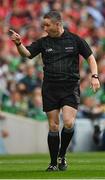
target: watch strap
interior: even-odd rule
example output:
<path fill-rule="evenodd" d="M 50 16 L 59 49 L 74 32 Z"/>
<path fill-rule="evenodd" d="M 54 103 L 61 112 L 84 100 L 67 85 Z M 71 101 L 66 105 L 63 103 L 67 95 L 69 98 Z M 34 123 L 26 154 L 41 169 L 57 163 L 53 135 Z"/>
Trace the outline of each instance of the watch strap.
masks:
<path fill-rule="evenodd" d="M 94 74 L 90 77 L 95 78 L 99 79 L 99 78 L 98 74 Z"/>

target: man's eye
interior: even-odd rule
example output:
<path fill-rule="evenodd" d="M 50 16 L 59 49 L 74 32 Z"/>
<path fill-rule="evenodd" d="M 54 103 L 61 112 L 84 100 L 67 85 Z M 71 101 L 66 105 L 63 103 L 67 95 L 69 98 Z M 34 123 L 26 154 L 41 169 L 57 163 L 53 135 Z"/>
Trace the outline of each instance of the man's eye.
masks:
<path fill-rule="evenodd" d="M 44 28 L 44 25 L 42 23 L 41 28 Z"/>
<path fill-rule="evenodd" d="M 49 27 L 49 24 L 45 24 L 44 26 Z"/>

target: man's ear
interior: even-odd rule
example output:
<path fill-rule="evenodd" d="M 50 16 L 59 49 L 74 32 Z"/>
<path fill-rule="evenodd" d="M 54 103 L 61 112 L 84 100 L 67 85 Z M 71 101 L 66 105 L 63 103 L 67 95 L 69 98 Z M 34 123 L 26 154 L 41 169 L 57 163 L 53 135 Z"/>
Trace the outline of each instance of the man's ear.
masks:
<path fill-rule="evenodd" d="M 56 25 L 59 26 L 60 26 L 60 22 L 56 22 Z"/>
<path fill-rule="evenodd" d="M 56 22 L 56 26 L 59 32 L 59 29 L 61 25 L 61 23 L 60 22 Z"/>

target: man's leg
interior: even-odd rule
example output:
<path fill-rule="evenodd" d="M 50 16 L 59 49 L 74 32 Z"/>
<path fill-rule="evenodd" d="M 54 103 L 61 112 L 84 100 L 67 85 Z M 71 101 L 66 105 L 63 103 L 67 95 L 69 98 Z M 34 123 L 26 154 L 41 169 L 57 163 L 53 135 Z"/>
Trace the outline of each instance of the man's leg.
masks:
<path fill-rule="evenodd" d="M 71 140 L 74 133 L 74 124 L 77 112 L 77 110 L 69 106 L 64 106 L 62 109 L 63 120 L 64 122 L 64 126 L 61 133 L 61 145 L 59 153 L 59 169 L 61 170 L 65 170 L 67 167 L 65 159 L 65 156 L 67 148 Z"/>
<path fill-rule="evenodd" d="M 53 167 L 57 167 L 57 159 L 59 148 L 59 140 L 60 142 L 59 137 L 59 110 L 52 110 L 54 111 L 47 112 L 48 119 L 49 123 L 49 127 L 48 140 L 48 145 L 50 154 L 51 162 L 51 163 L 48 169 L 46 170 L 50 171 L 50 170 L 52 171 L 57 169 Z"/>

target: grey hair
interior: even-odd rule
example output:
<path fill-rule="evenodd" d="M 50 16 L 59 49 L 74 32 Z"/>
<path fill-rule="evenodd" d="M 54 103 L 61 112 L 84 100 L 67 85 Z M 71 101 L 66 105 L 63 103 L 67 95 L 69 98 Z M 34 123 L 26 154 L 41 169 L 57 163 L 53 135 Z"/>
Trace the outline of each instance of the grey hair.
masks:
<path fill-rule="evenodd" d="M 56 22 L 57 21 L 61 22 L 62 20 L 61 14 L 57 11 L 51 11 L 47 13 L 46 13 L 43 18 L 45 19 L 46 18 L 50 19 Z"/>

